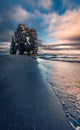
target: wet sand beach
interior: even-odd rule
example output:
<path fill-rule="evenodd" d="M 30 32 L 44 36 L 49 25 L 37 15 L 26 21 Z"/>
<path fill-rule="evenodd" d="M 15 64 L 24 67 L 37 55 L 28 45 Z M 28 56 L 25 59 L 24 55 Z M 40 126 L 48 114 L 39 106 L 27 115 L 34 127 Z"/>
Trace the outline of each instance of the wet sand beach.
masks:
<path fill-rule="evenodd" d="M 70 126 L 69 121 L 64 112 L 62 106 L 60 102 L 56 96 L 53 90 L 49 85 L 46 80 L 39 67 L 39 64 L 36 59 L 34 59 L 31 57 L 15 55 L 17 56 L 12 55 L 14 56 L 5 55 L 7 56 L 0 56 L 0 130 L 70 130 L 74 129 Z"/>

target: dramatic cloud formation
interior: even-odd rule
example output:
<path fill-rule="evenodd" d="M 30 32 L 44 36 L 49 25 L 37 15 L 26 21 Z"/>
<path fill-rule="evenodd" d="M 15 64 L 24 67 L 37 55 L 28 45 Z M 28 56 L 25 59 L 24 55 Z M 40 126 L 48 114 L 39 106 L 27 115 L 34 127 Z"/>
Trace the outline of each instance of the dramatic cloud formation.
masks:
<path fill-rule="evenodd" d="M 77 42 L 78 40 L 80 43 L 80 9 L 76 9 L 78 10 L 74 10 L 70 11 L 72 10 L 67 10 L 63 15 L 59 15 L 56 13 L 52 13 L 48 15 L 44 15 L 43 18 L 44 16 L 44 20 L 48 26 L 47 30 L 49 35 L 50 36 L 57 39 L 61 40 L 65 40 L 70 42 L 75 41 Z"/>
<path fill-rule="evenodd" d="M 38 5 L 46 9 L 49 9 L 52 5 L 52 1 L 50 0 L 45 0 L 47 1 L 43 0 L 40 0 L 38 3 Z"/>
<path fill-rule="evenodd" d="M 41 40 L 46 41 L 45 43 L 51 43 L 55 44 L 55 42 L 60 43 L 75 42 L 79 43 L 80 41 L 80 5 L 80 1 L 72 0 L 68 1 L 70 0 L 32 0 L 6 0 L 0 2 L 0 42 L 5 41 L 3 42 L 9 41 L 9 42 L 11 41 L 11 37 L 16 28 L 19 23 L 24 23 L 27 25 L 36 29 L 38 34 L 38 38 Z"/>
<path fill-rule="evenodd" d="M 12 9 L 10 13 L 9 11 L 9 15 L 11 19 L 18 23 L 22 23 L 26 21 L 28 21 L 28 19 L 29 19 L 34 16 L 26 10 L 22 8 L 18 5 Z"/>

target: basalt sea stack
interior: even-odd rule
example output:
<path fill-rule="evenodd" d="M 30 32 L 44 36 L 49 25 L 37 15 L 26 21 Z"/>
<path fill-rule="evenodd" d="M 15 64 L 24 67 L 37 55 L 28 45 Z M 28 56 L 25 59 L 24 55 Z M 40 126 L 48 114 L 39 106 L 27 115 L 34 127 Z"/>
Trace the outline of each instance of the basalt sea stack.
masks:
<path fill-rule="evenodd" d="M 38 48 L 38 43 L 36 30 L 34 28 L 30 28 L 28 27 L 24 24 L 19 24 L 14 34 L 14 36 L 12 36 L 12 41 L 10 47 L 10 54 L 16 54 L 18 50 L 19 54 L 23 54 L 25 51 L 29 53 L 27 54 L 34 53 L 32 54 L 37 54 Z"/>

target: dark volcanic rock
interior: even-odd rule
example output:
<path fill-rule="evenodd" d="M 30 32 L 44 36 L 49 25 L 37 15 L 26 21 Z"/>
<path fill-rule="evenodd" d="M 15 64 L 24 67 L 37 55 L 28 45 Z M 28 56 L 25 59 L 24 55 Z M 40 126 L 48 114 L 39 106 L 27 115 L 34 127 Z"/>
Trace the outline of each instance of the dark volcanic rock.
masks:
<path fill-rule="evenodd" d="M 17 50 L 19 51 L 19 54 L 23 54 L 26 50 L 28 53 L 28 55 L 31 51 L 33 54 L 37 54 L 38 48 L 38 43 L 36 30 L 34 28 L 30 28 L 28 27 L 24 24 L 19 24 L 18 27 L 15 32 L 13 38 L 12 36 L 12 41 L 10 47 L 10 54 L 16 54 Z"/>

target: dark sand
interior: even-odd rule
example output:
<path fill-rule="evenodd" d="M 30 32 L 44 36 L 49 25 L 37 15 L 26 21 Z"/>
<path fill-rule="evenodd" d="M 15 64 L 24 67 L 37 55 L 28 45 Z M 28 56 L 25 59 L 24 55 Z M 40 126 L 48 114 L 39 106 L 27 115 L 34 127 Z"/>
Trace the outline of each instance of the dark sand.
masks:
<path fill-rule="evenodd" d="M 30 57 L 24 56 L 3 56 L 1 57 L 0 58 L 0 130 L 72 130 L 72 128 L 69 124 L 69 120 L 68 119 L 65 115 L 61 105 L 59 101 L 55 95 L 52 89 L 47 82 L 44 76 L 42 76 L 42 74 L 38 66 L 38 62 Z"/>

